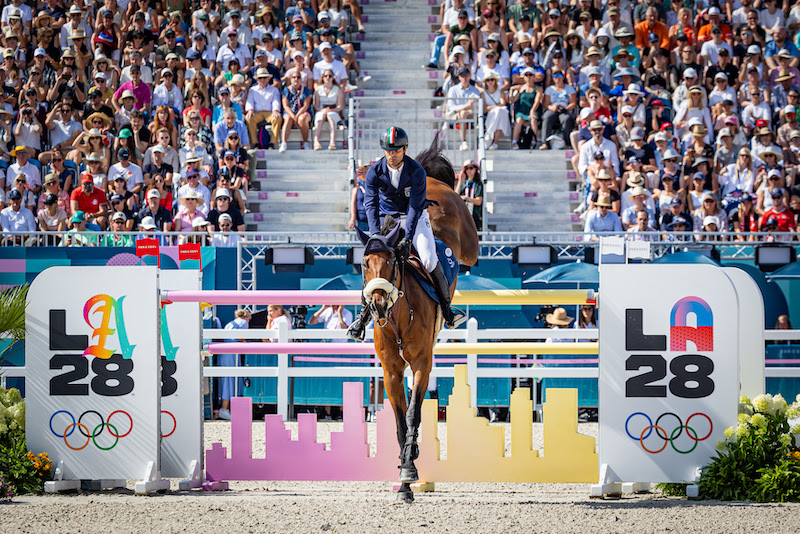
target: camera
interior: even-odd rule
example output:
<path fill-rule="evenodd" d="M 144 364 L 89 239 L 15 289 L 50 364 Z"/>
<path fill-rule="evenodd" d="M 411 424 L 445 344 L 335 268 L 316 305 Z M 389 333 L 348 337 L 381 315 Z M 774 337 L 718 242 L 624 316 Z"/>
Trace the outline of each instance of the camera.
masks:
<path fill-rule="evenodd" d="M 536 322 L 546 322 L 546 316 L 554 312 L 557 308 L 557 306 L 548 305 L 544 305 L 540 307 L 538 314 L 534 317 Z"/>
<path fill-rule="evenodd" d="M 304 305 L 300 305 L 296 306 L 288 307 L 288 310 L 292 319 L 292 329 L 303 329 L 307 327 L 306 320 L 306 316 L 308 312 L 308 307 Z"/>
<path fill-rule="evenodd" d="M 32 109 L 28 108 L 27 108 L 23 110 L 23 115 L 28 116 L 32 115 Z"/>

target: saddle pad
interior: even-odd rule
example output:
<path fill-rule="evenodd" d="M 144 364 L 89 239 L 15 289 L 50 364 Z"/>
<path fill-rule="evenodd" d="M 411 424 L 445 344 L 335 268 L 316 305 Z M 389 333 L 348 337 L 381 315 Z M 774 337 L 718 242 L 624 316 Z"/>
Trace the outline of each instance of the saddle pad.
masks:
<path fill-rule="evenodd" d="M 455 259 L 452 251 L 445 243 L 435 238 L 437 254 L 448 284 L 451 284 L 455 280 L 459 270 L 459 264 Z M 407 272 L 410 272 L 420 284 L 429 297 L 439 304 L 439 300 L 433 285 L 414 269 L 408 269 Z"/>

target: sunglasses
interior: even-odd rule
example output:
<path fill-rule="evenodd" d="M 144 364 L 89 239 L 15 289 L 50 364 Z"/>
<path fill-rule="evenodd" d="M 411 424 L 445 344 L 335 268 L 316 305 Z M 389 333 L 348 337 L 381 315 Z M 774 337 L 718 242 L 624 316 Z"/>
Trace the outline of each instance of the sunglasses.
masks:
<path fill-rule="evenodd" d="M 194 132 L 189 132 L 185 135 L 188 137 L 195 137 L 198 135 Z"/>
<path fill-rule="evenodd" d="M 216 201 L 217 200 L 222 201 L 229 201 L 231 200 L 227 197 L 217 197 Z"/>
<path fill-rule="evenodd" d="M 65 160 L 62 158 L 55 158 L 55 157 L 50 160 L 53 162 L 60 162 Z"/>
<path fill-rule="evenodd" d="M 472 166 L 466 166 L 465 169 L 468 170 L 473 170 L 477 168 L 478 167 Z"/>
<path fill-rule="evenodd" d="M 555 73 L 551 75 L 553 76 L 551 77 L 556 78 L 563 78 L 563 74 L 561 73 Z"/>
<path fill-rule="evenodd" d="M 220 224 L 220 227 L 223 228 L 230 228 L 231 226 L 231 224 L 227 223 L 223 224 Z"/>
<path fill-rule="evenodd" d="M 90 165 L 98 165 L 101 163 L 96 161 L 95 161 L 91 161 L 87 163 Z M 119 180 L 120 179 L 116 180 L 119 181 Z M 124 181 L 123 179 L 122 181 Z"/>

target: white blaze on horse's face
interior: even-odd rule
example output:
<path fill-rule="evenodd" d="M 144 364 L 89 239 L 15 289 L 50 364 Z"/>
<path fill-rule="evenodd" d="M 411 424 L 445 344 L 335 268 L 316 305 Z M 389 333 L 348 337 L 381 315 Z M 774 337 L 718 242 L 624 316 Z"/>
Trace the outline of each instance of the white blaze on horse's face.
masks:
<path fill-rule="evenodd" d="M 388 261 L 383 260 L 380 255 L 373 255 L 372 259 L 365 257 L 363 265 L 366 283 L 362 292 L 364 298 L 374 320 L 381 327 L 385 326 L 392 309 L 399 296 L 399 290 L 385 276 L 391 277 L 393 269 Z"/>

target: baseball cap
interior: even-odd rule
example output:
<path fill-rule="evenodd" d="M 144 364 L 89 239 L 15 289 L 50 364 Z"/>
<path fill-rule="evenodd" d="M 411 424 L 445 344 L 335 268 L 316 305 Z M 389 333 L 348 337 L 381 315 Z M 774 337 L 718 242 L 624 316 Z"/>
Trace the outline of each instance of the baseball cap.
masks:
<path fill-rule="evenodd" d="M 85 183 L 93 184 L 93 180 L 92 176 L 88 174 L 84 174 L 81 179 L 81 184 L 87 184 Z"/>
<path fill-rule="evenodd" d="M 323 42 L 318 47 L 320 51 L 326 50 L 328 49 L 332 49 L 332 45 L 331 44 L 327 42 Z"/>
<path fill-rule="evenodd" d="M 230 94 L 230 90 L 228 86 L 223 85 L 223 86 L 220 87 L 218 91 L 218 95 L 226 94 Z"/>
<path fill-rule="evenodd" d="M 636 127 L 632 128 L 630 135 L 630 139 L 633 140 L 642 140 L 644 137 L 644 129 L 641 127 Z"/>
<path fill-rule="evenodd" d="M 36 48 L 33 55 L 35 56 L 33 57 L 45 57 L 46 55 L 46 51 L 42 48 Z"/>
<path fill-rule="evenodd" d="M 680 197 L 679 196 L 675 196 L 670 202 L 670 206 L 678 206 L 682 205 L 682 201 Z"/>
<path fill-rule="evenodd" d="M 84 212 L 80 210 L 78 210 L 74 212 L 72 219 L 71 218 L 72 223 L 79 223 L 85 221 L 86 217 Z"/>
<path fill-rule="evenodd" d="M 223 158 L 231 157 L 235 157 L 235 153 L 233 151 L 229 150 L 228 150 L 224 152 Z"/>
<path fill-rule="evenodd" d="M 21 199 L 22 197 L 21 193 L 18 190 L 14 189 L 9 193 L 8 198 L 10 200 Z"/>
<path fill-rule="evenodd" d="M 723 80 L 727 81 L 728 79 L 727 74 L 723 72 L 719 72 L 714 76 L 714 80 Z"/>
<path fill-rule="evenodd" d="M 110 199 L 109 199 L 112 204 L 118 202 L 120 202 L 124 201 L 124 196 L 120 194 L 113 194 L 115 195 L 111 195 Z"/>
<path fill-rule="evenodd" d="M 630 106 L 627 105 L 622 107 L 621 112 L 622 115 L 631 114 L 632 116 L 633 112 L 633 108 Z"/>
<path fill-rule="evenodd" d="M 197 228 L 206 226 L 210 223 L 209 222 L 203 218 L 198 216 L 199 217 L 195 217 L 192 221 L 192 224 L 193 228 Z"/>
<path fill-rule="evenodd" d="M 43 202 L 47 205 L 51 205 L 57 203 L 58 199 L 57 195 L 51 193 L 46 196 Z"/>
<path fill-rule="evenodd" d="M 218 188 L 214 196 L 215 200 L 221 197 L 223 197 L 230 198 L 231 196 L 227 188 Z"/>
<path fill-rule="evenodd" d="M 694 78 L 698 76 L 696 69 L 690 67 L 686 69 L 685 69 L 683 73 L 683 77 L 686 78 Z"/>
<path fill-rule="evenodd" d="M 782 197 L 784 194 L 784 190 L 781 188 L 773 188 L 770 192 L 771 197 Z"/>
<path fill-rule="evenodd" d="M 118 150 L 117 155 L 119 159 L 127 159 L 130 157 L 130 153 L 128 149 L 124 147 Z"/>
<path fill-rule="evenodd" d="M 120 212 L 116 212 L 112 217 L 112 221 L 120 220 L 124 222 L 125 221 L 127 221 L 127 217 L 124 213 Z"/>
<path fill-rule="evenodd" d="M 218 218 L 218 222 L 227 221 L 232 223 L 232 219 L 230 215 L 227 213 L 222 213 Z"/>
<path fill-rule="evenodd" d="M 604 129 L 604 126 L 602 122 L 598 120 L 594 120 L 590 122 L 589 127 L 590 130 L 599 129 Z"/>
<path fill-rule="evenodd" d="M 669 227 L 673 227 L 677 225 L 683 225 L 689 227 L 689 222 L 684 216 L 680 215 L 674 217 L 672 221 L 668 226 Z"/>
<path fill-rule="evenodd" d="M 595 112 L 590 108 L 582 108 L 580 114 L 580 119 L 584 119 Z"/>
<path fill-rule="evenodd" d="M 729 128 L 726 127 L 721 129 L 718 134 L 718 137 L 732 137 L 732 134 Z"/>
<path fill-rule="evenodd" d="M 720 15 L 721 13 L 719 8 L 715 6 L 713 6 L 708 10 L 708 14 L 709 16 Z"/>
<path fill-rule="evenodd" d="M 142 229 L 149 230 L 155 229 L 157 228 L 154 217 L 150 216 L 148 216 L 141 219 L 140 226 Z"/>
<path fill-rule="evenodd" d="M 159 198 L 160 200 L 160 194 L 158 190 L 156 189 L 150 189 L 147 194 L 147 199 L 155 198 Z"/>
<path fill-rule="evenodd" d="M 464 74 L 470 74 L 470 69 L 466 67 L 461 67 L 458 72 L 458 76 L 460 76 Z"/>
<path fill-rule="evenodd" d="M 709 225 L 713 224 L 718 227 L 719 225 L 719 221 L 717 217 L 712 215 L 707 215 L 703 220 L 703 227 L 709 226 Z"/>

